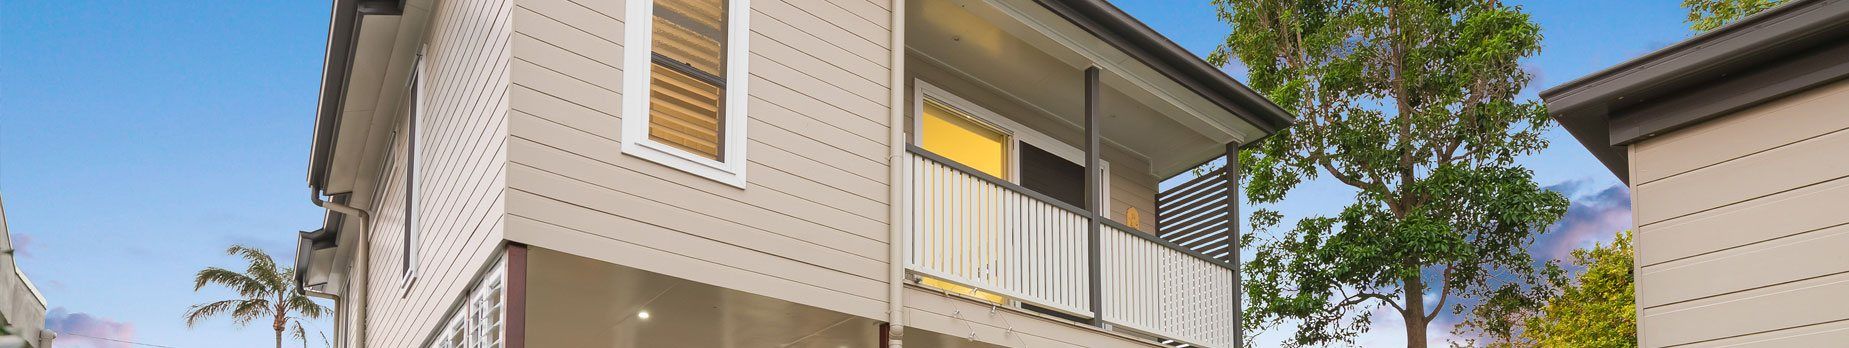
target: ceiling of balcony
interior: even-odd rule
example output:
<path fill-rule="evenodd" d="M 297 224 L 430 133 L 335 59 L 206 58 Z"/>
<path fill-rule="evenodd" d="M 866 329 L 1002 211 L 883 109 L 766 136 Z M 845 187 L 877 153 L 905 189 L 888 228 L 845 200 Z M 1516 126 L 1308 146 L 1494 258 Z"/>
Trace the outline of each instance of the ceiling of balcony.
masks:
<path fill-rule="evenodd" d="M 1223 153 L 1225 142 L 1254 138 L 1258 130 L 1174 82 L 1037 5 L 1027 1 L 951 0 L 907 1 L 906 44 L 914 56 L 957 74 L 962 78 L 1040 111 L 1043 117 L 1057 117 L 1077 131 L 1083 123 L 1083 70 L 1093 65 L 1105 68 L 1101 80 L 1106 87 L 1101 94 L 1103 136 L 1110 142 L 1150 159 L 1152 175 L 1165 176 L 1184 171 L 1193 165 Z"/>

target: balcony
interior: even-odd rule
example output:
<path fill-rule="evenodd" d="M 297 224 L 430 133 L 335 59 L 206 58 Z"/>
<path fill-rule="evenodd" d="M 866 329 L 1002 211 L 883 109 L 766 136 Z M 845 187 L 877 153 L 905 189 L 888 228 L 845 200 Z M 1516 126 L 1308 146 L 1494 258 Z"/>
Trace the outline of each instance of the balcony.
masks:
<path fill-rule="evenodd" d="M 1235 149 L 1289 124 L 1289 115 L 1101 0 L 928 0 L 906 2 L 905 62 L 908 150 L 905 156 L 905 184 L 906 268 L 918 286 L 1178 346 L 1233 347 L 1239 340 L 1239 284 L 1236 245 L 1236 163 L 1227 163 Z M 1202 170 L 1222 164 L 1231 169 Z"/>
<path fill-rule="evenodd" d="M 1232 347 L 1237 320 L 1236 265 L 1105 218 L 1087 210 L 987 174 L 918 147 L 910 147 L 908 161 L 910 202 L 908 270 L 918 275 L 973 289 L 974 293 L 998 295 L 1033 308 L 1047 310 L 1169 340 L 1211 347 Z M 1204 196 L 1225 193 L 1204 187 L 1224 180 L 1200 180 L 1172 191 L 1205 203 L 1220 200 Z M 1200 233 L 1187 239 L 1198 244 L 1227 243 L 1222 233 Z M 1203 213 L 1186 218 L 1200 220 L 1224 218 L 1223 214 Z M 1193 221 L 1188 225 L 1224 228 L 1224 223 Z M 1202 179 L 1220 174 L 1217 170 Z"/>

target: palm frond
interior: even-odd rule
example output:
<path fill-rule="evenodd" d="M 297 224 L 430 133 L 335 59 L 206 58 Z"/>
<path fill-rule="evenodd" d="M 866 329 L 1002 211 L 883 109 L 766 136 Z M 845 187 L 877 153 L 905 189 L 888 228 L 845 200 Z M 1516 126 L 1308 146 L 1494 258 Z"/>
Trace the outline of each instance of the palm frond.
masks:
<path fill-rule="evenodd" d="M 306 345 L 306 339 L 305 330 L 300 320 L 291 320 L 289 324 L 289 329 L 293 338 L 303 341 L 304 345 Z"/>
<path fill-rule="evenodd" d="M 274 311 L 270 301 L 265 299 L 249 299 L 243 301 L 230 312 L 235 324 L 239 326 L 243 326 L 257 319 L 273 316 Z"/>
<path fill-rule="evenodd" d="M 271 287 L 264 283 L 245 274 L 217 267 L 208 267 L 195 274 L 195 292 L 209 284 L 217 284 L 226 286 L 237 292 L 241 296 L 248 298 L 258 298 L 267 297 L 271 292 Z"/>
<path fill-rule="evenodd" d="M 302 317 L 310 319 L 316 319 L 331 314 L 332 309 L 328 307 L 315 302 L 309 297 L 292 292 L 287 301 L 287 308 L 293 312 L 300 313 Z"/>
<path fill-rule="evenodd" d="M 190 306 L 184 316 L 185 323 L 189 328 L 194 326 L 199 322 L 237 307 L 242 303 L 249 300 L 224 300 L 206 304 Z"/>
<path fill-rule="evenodd" d="M 226 250 L 226 254 L 239 256 L 245 259 L 249 264 L 246 274 L 270 288 L 280 291 L 286 291 L 285 275 L 280 277 L 277 265 L 271 256 L 259 249 L 241 245 L 233 245 Z"/>

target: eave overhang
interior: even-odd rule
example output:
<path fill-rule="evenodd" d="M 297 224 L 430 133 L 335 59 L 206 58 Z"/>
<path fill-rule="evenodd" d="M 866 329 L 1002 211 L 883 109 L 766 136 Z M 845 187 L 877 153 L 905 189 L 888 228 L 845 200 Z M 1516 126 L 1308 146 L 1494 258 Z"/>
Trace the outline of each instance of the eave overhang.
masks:
<path fill-rule="evenodd" d="M 1295 123 L 1295 116 L 1169 39 L 1105 0 L 1036 0 L 1039 4 L 1159 72 L 1220 107 L 1238 116 L 1262 130 L 1268 135 Z"/>
<path fill-rule="evenodd" d="M 1540 95 L 1548 105 L 1548 112 L 1613 173 L 1628 184 L 1628 159 L 1625 147 L 1633 143 L 1849 77 L 1849 0 L 1799 0 L 1758 14 L 1604 70 L 1545 90 Z"/>
<path fill-rule="evenodd" d="M 356 49 L 362 37 L 361 23 L 365 16 L 396 16 L 402 14 L 403 4 L 396 0 L 334 0 L 332 9 L 317 107 L 307 180 L 311 189 L 319 190 L 325 187 L 335 142 L 337 138 L 341 117 L 353 71 Z"/>

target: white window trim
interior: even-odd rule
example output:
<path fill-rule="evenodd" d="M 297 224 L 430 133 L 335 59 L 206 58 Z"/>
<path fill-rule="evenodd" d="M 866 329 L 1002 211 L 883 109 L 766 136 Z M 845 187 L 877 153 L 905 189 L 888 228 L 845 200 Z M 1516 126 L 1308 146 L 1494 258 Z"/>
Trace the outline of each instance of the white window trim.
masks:
<path fill-rule="evenodd" d="M 1002 179 L 1019 184 L 1020 143 L 1026 143 L 1047 151 L 1078 165 L 1084 168 L 1085 160 L 1084 151 L 1010 119 L 921 79 L 914 79 L 914 90 L 912 94 L 912 144 L 922 144 L 922 125 L 923 109 L 927 100 L 948 106 L 959 112 L 975 117 L 974 120 L 1007 134 L 1010 140 L 1006 145 L 1008 153 L 1007 176 Z M 1100 158 L 1101 178 L 1099 200 L 1100 213 L 1108 215 L 1112 207 L 1110 197 L 1111 186 L 1110 163 Z"/>
<path fill-rule="evenodd" d="M 628 1 L 626 12 L 621 149 L 623 153 L 741 188 L 746 188 L 746 141 L 748 90 L 748 37 L 749 0 L 727 0 L 726 84 L 723 95 L 722 160 L 718 161 L 651 139 L 647 135 L 649 120 L 649 92 L 652 55 L 652 22 L 654 5 L 652 0 Z"/>
<path fill-rule="evenodd" d="M 500 326 L 497 333 L 502 347 L 506 347 L 506 331 L 508 290 L 512 286 L 506 283 L 508 266 L 505 245 L 494 257 L 491 267 L 483 270 L 453 301 L 452 309 L 447 313 L 442 325 L 435 327 L 423 347 L 430 348 L 470 348 L 479 346 L 483 335 L 475 305 L 478 301 L 486 298 L 486 291 L 498 283 L 500 291 L 498 300 L 502 308 L 496 320 Z M 447 345 L 449 336 L 456 335 L 458 330 L 464 338 L 462 347 L 452 347 Z"/>
<path fill-rule="evenodd" d="M 425 72 L 423 54 L 423 47 L 419 47 L 414 63 L 409 94 L 411 100 L 410 109 L 407 115 L 407 132 L 406 151 L 404 200 L 405 208 L 403 242 L 403 270 L 400 280 L 401 296 L 408 296 L 410 289 L 417 280 L 417 258 L 418 248 L 416 243 L 419 232 L 417 201 L 422 198 L 417 189 L 418 180 L 416 176 L 421 168 L 416 151 L 420 143 L 418 139 L 420 121 L 425 111 Z"/>

